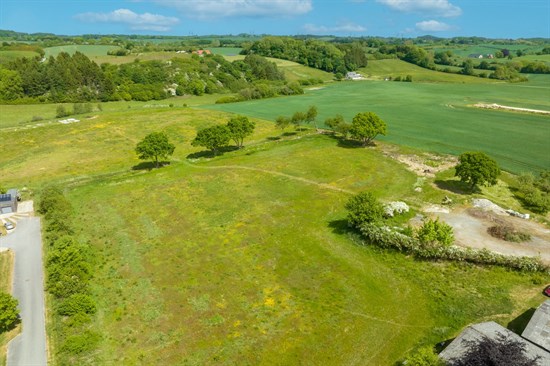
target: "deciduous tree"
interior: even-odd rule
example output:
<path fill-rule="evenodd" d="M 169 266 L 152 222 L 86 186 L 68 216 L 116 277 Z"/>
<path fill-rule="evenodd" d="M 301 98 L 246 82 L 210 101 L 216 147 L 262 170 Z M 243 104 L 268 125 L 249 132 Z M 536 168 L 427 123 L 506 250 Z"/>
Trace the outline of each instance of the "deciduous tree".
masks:
<path fill-rule="evenodd" d="M 498 175 L 500 174 L 500 170 L 495 160 L 494 160 L 482 152 L 465 152 L 459 156 L 459 162 L 455 167 L 455 176 L 458 176 L 462 182 L 470 184 L 472 190 L 479 185 L 492 185 L 496 184 Z"/>
<path fill-rule="evenodd" d="M 210 150 L 216 155 L 219 149 L 220 148 L 228 145 L 231 138 L 231 133 L 228 127 L 224 125 L 216 125 L 198 131 L 197 135 L 192 142 L 192 146 L 201 146 L 205 147 Z"/>
<path fill-rule="evenodd" d="M 371 192 L 362 192 L 349 199 L 345 206 L 348 211 L 347 221 L 348 219 L 348 225 L 352 227 L 357 227 L 365 223 L 371 223 L 379 221 L 383 218 L 384 210 L 383 206 Z"/>
<path fill-rule="evenodd" d="M 17 299 L 6 293 L 0 292 L 0 333 L 7 331 L 13 328 L 17 322 L 19 313 L 17 308 L 18 304 Z"/>
<path fill-rule="evenodd" d="M 317 130 L 316 120 L 317 114 L 318 116 L 318 111 L 316 106 L 313 105 L 309 107 L 306 113 L 306 115 L 305 122 L 309 124 L 313 122 L 314 124 L 314 126 Z"/>
<path fill-rule="evenodd" d="M 157 168 L 159 167 L 160 159 L 166 159 L 174 153 L 175 146 L 169 142 L 168 137 L 165 133 L 161 132 L 153 132 L 148 135 L 141 141 L 136 146 L 135 150 L 138 155 L 139 159 L 144 160 L 153 160 Z"/>
<path fill-rule="evenodd" d="M 352 138 L 361 141 L 364 146 L 368 145 L 378 134 L 386 135 L 386 123 L 378 117 L 375 113 L 371 112 L 363 112 L 359 113 L 353 118 L 350 130 L 350 134 Z"/>
<path fill-rule="evenodd" d="M 284 130 L 287 126 L 288 127 L 291 122 L 291 121 L 288 117 L 282 116 L 280 116 L 275 119 L 276 127 L 282 129 L 280 130 Z"/>
<path fill-rule="evenodd" d="M 230 132 L 231 137 L 236 143 L 237 147 L 242 148 L 243 144 L 244 138 L 251 135 L 255 128 L 255 122 L 250 121 L 246 116 L 237 115 L 233 117 L 228 121 L 227 126 Z"/>

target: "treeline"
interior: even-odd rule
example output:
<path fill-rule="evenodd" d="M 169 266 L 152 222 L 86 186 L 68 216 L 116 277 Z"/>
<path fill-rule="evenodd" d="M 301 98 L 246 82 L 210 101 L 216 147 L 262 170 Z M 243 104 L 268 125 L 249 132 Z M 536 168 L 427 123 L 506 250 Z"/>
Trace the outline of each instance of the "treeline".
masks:
<path fill-rule="evenodd" d="M 275 64 L 258 55 L 249 55 L 243 60 L 229 62 L 219 55 L 208 55 L 201 57 L 194 55 L 187 58 L 175 58 L 169 61 L 138 61 L 121 65 L 105 64 L 99 66 L 82 53 L 78 52 L 71 56 L 67 53 L 61 53 L 56 57 L 51 57 L 44 62 L 38 58 L 21 58 L 0 68 L 0 100 L 7 102 L 55 102 L 53 103 L 129 100 L 143 101 L 164 99 L 170 96 L 187 94 L 196 95 L 220 93 L 240 93 L 239 99 L 253 99 L 269 97 L 282 94 L 288 95 L 304 93 L 299 82 L 287 83 L 283 73 Z"/>
<path fill-rule="evenodd" d="M 335 44 L 315 39 L 299 39 L 287 37 L 272 37 L 270 36 L 243 46 L 242 54 L 257 54 L 267 57 L 271 57 L 289 60 L 311 67 L 329 72 L 344 74 L 348 71 L 356 70 L 356 69 L 367 65 L 367 57 L 363 44 L 356 42 L 349 44 Z"/>
<path fill-rule="evenodd" d="M 89 326 L 96 311 L 96 303 L 90 291 L 90 281 L 92 277 L 94 260 L 91 247 L 77 239 L 72 222 L 73 213 L 72 206 L 58 187 L 48 187 L 42 191 L 39 206 L 39 212 L 43 215 L 45 223 L 45 230 L 46 258 L 45 262 L 46 278 L 46 289 L 51 297 L 53 308 L 54 347 L 59 364 L 78 364 L 78 358 L 95 349 L 101 338 L 100 334 L 90 331 Z"/>

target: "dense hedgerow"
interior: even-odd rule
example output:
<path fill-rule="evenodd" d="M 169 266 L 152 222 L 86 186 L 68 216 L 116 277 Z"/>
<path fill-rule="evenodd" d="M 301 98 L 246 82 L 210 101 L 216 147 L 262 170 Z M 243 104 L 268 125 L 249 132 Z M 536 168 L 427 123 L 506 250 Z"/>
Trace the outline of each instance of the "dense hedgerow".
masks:
<path fill-rule="evenodd" d="M 93 350 L 100 339 L 99 335 L 90 333 L 86 330 L 91 317 L 96 311 L 96 304 L 90 293 L 89 282 L 92 276 L 92 259 L 91 248 L 87 245 L 80 242 L 74 236 L 74 230 L 72 224 L 73 208 L 59 187 L 48 187 L 42 190 L 41 199 L 38 204 L 38 210 L 43 216 L 45 221 L 46 241 L 46 290 L 51 294 L 54 307 L 55 341 L 59 344 L 57 357 L 60 364 L 78 364 L 77 355 Z"/>
<path fill-rule="evenodd" d="M 364 243 L 372 244 L 385 249 L 393 249 L 404 253 L 411 254 L 418 258 L 428 260 L 446 260 L 471 263 L 485 265 L 497 265 L 520 271 L 531 272 L 548 272 L 550 268 L 544 264 L 537 258 L 508 256 L 492 252 L 486 249 L 479 250 L 451 245 L 430 245 L 422 242 L 416 238 L 408 236 L 385 227 L 381 227 L 375 224 L 366 223 L 357 227 L 366 241 Z"/>

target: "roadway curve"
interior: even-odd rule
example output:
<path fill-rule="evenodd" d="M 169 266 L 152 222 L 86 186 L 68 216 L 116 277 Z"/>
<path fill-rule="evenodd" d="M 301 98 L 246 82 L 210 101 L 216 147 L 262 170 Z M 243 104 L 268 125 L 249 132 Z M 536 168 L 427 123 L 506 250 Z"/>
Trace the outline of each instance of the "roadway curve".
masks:
<path fill-rule="evenodd" d="M 13 296 L 18 299 L 22 323 L 22 332 L 8 344 L 7 366 L 47 366 L 44 297 L 44 280 L 42 260 L 42 247 L 40 223 L 40 219 L 36 217 L 18 219 L 16 229 L 8 235 L 0 237 L 0 246 L 10 248 L 15 254 L 15 260 L 13 282 Z"/>

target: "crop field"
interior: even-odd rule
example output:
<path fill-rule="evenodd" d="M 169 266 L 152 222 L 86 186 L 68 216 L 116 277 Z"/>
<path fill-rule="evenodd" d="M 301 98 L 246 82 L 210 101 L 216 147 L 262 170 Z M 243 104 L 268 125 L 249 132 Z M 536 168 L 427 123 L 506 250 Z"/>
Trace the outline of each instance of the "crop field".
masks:
<path fill-rule="evenodd" d="M 51 56 L 56 57 L 59 53 L 64 52 L 71 54 L 73 54 L 78 51 L 84 54 L 91 59 L 100 56 L 106 56 L 108 51 L 113 50 L 119 48 L 116 46 L 102 45 L 67 45 L 63 46 L 56 46 L 43 49 L 47 58 Z"/>
<path fill-rule="evenodd" d="M 480 102 L 535 109 L 550 110 L 550 100 L 546 97 L 550 88 L 542 84 L 546 78 L 541 76 L 536 84 L 511 84 L 503 83 L 477 84 L 411 83 L 399 82 L 367 81 L 334 83 L 322 89 L 309 91 L 303 96 L 244 102 L 234 104 L 212 105 L 206 108 L 244 114 L 273 121 L 279 115 L 292 115 L 295 111 L 304 110 L 310 105 L 316 105 L 319 110 L 318 122 L 341 113 L 349 123 L 357 112 L 374 111 L 388 124 L 388 135 L 380 140 L 442 153 L 459 154 L 465 151 L 478 150 L 484 151 L 495 158 L 505 169 L 513 172 L 534 171 L 550 168 L 550 145 L 550 118 L 546 116 L 474 108 L 473 105 Z"/>
<path fill-rule="evenodd" d="M 239 55 L 240 51 L 241 53 L 242 48 L 234 47 L 210 47 L 206 49 L 210 50 L 213 54 L 218 54 L 224 56 L 234 56 Z"/>
<path fill-rule="evenodd" d="M 413 82 L 433 82 L 454 83 L 483 84 L 494 83 L 497 81 L 490 79 L 484 79 L 476 77 L 439 72 L 432 71 L 397 59 L 385 59 L 383 60 L 369 60 L 367 67 L 359 69 L 359 73 L 370 79 L 381 80 L 390 77 L 394 78 L 399 76 L 403 79 L 408 75 L 412 76 Z"/>
<path fill-rule="evenodd" d="M 503 49 L 507 49 L 511 51 L 514 57 L 516 51 L 520 50 L 528 52 L 537 52 L 541 50 L 544 46 L 537 45 L 507 44 L 504 43 L 500 44 L 487 43 L 487 44 L 472 45 L 464 46 L 446 47 L 442 47 L 434 48 L 433 51 L 436 52 L 451 50 L 455 54 L 462 57 L 466 58 L 471 54 L 492 54 Z"/>

